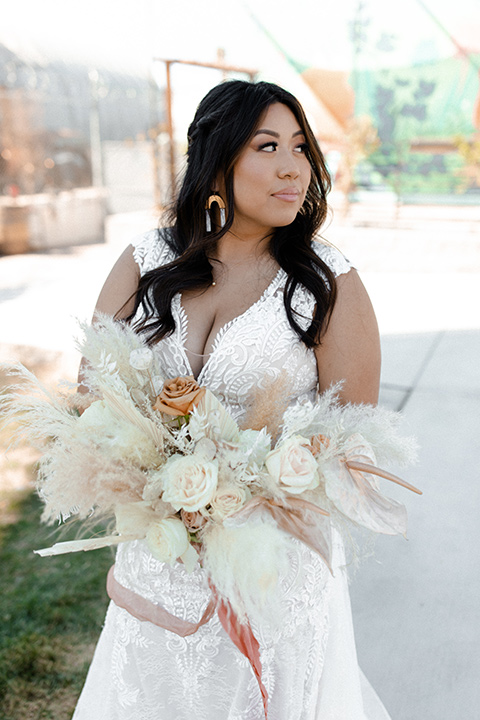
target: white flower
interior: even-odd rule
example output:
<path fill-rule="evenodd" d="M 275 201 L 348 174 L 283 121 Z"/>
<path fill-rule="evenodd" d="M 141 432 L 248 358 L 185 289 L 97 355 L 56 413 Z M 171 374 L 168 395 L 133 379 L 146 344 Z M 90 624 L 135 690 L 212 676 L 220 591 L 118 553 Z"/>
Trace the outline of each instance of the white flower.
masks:
<path fill-rule="evenodd" d="M 198 412 L 196 408 L 190 416 L 188 427 L 189 434 L 193 441 L 197 442 L 203 438 L 207 436 L 207 419 L 205 414 Z"/>
<path fill-rule="evenodd" d="M 76 423 L 82 426 L 83 430 L 95 429 L 103 424 L 107 423 L 107 418 L 111 419 L 112 417 L 110 412 L 103 401 L 97 400 L 92 403 L 86 408 Z"/>
<path fill-rule="evenodd" d="M 227 483 L 218 489 L 211 501 L 211 515 L 216 520 L 221 521 L 226 517 L 235 513 L 251 498 L 251 493 L 248 487 L 231 483 Z"/>
<path fill-rule="evenodd" d="M 174 456 L 168 460 L 162 471 L 164 490 L 162 498 L 163 502 L 170 502 L 176 510 L 184 509 L 194 511 L 206 506 L 210 501 L 217 487 L 218 475 L 218 465 L 216 461 L 206 462 L 192 454 L 187 456 Z"/>
<path fill-rule="evenodd" d="M 141 371 L 145 371 L 149 369 L 153 361 L 153 351 L 148 347 L 142 347 L 131 351 L 129 359 L 130 365 L 136 370 Z"/>
<path fill-rule="evenodd" d="M 188 550 L 189 544 L 188 533 L 182 521 L 177 518 L 169 517 L 157 522 L 151 523 L 146 534 L 146 541 L 154 557 L 162 562 L 172 564 Z"/>
<path fill-rule="evenodd" d="M 260 467 L 263 465 L 266 456 L 271 448 L 271 439 L 265 428 L 261 429 L 263 430 L 257 431 L 249 429 L 242 431 L 240 435 L 239 448 L 242 453 L 248 457 L 249 464 L 254 464 Z"/>
<path fill-rule="evenodd" d="M 198 457 L 203 459 L 205 461 L 212 461 L 215 457 L 217 453 L 217 448 L 215 442 L 209 438 L 204 437 L 195 443 L 195 453 Z"/>
<path fill-rule="evenodd" d="M 269 453 L 266 458 L 265 463 L 268 471 L 280 487 L 292 494 L 300 494 L 306 490 L 313 489 L 318 486 L 319 482 L 315 458 L 307 447 L 309 443 L 307 439 L 297 435 L 284 441 L 279 447 Z"/>

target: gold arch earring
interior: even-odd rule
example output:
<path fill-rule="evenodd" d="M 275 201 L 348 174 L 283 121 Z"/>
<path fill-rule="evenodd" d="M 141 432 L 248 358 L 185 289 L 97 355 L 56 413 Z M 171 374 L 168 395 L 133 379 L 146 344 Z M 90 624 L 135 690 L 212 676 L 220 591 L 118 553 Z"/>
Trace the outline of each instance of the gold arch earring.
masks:
<path fill-rule="evenodd" d="M 211 216 L 210 210 L 213 203 L 217 203 L 220 211 L 220 227 L 223 228 L 226 222 L 226 206 L 224 201 L 221 196 L 215 194 L 211 194 L 208 199 L 205 207 L 206 213 L 206 231 L 210 233 L 212 229 Z"/>

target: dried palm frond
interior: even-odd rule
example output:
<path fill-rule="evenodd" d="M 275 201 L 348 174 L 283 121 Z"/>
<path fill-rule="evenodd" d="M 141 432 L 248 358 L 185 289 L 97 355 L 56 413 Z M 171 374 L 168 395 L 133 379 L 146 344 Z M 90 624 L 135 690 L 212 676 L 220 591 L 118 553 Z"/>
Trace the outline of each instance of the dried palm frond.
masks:
<path fill-rule="evenodd" d="M 200 415 L 205 415 L 207 423 L 211 426 L 215 433 L 219 437 L 228 442 L 233 442 L 238 439 L 239 429 L 237 424 L 230 414 L 215 396 L 207 389 L 200 401 L 196 409 Z"/>

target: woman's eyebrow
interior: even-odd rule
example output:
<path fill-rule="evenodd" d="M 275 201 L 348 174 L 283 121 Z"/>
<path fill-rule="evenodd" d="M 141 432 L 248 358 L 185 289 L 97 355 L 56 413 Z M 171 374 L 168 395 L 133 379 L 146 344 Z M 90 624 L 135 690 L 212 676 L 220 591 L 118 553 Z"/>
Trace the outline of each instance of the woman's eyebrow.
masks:
<path fill-rule="evenodd" d="M 254 136 L 261 134 L 265 134 L 278 138 L 280 137 L 280 134 L 272 130 L 262 128 L 257 130 L 254 134 Z M 299 135 L 304 135 L 303 131 L 302 130 L 298 130 L 292 134 L 292 137 L 295 137 Z"/>

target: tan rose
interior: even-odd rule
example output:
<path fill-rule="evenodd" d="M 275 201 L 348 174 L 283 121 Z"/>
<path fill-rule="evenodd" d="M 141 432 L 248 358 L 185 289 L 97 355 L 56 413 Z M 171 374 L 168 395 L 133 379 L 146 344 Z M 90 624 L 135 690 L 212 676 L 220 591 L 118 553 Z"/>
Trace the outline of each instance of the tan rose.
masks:
<path fill-rule="evenodd" d="M 154 409 L 175 417 L 187 415 L 197 406 L 206 391 L 198 385 L 193 376 L 177 377 L 173 379 L 165 381 L 163 389 L 156 399 Z"/>
<path fill-rule="evenodd" d="M 180 513 L 183 522 L 186 527 L 190 532 L 194 533 L 201 529 L 207 522 L 207 518 L 202 515 L 199 511 L 186 511 L 182 509 Z"/>

